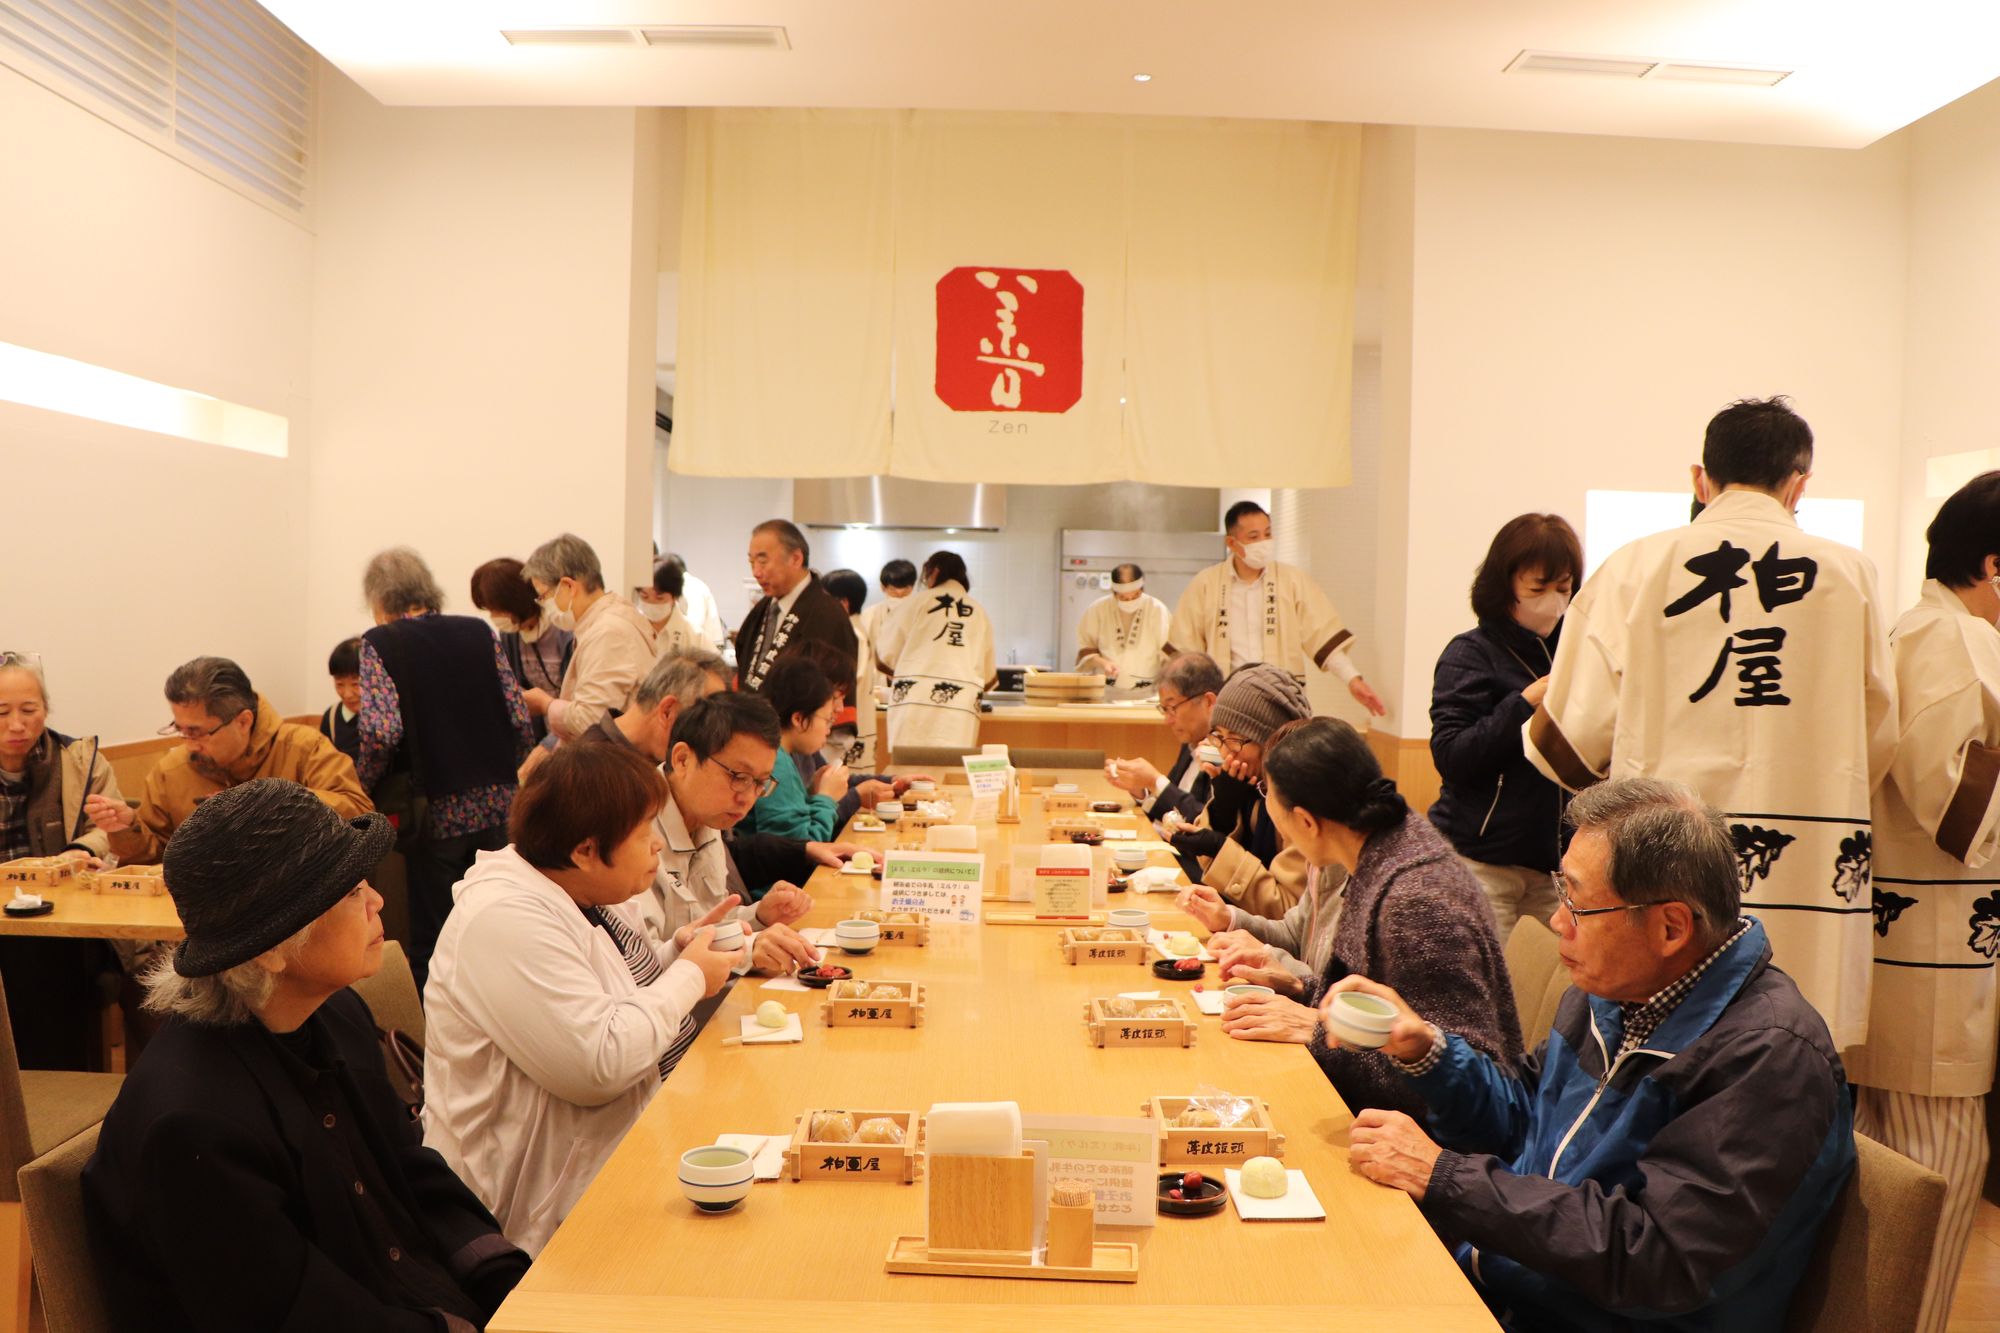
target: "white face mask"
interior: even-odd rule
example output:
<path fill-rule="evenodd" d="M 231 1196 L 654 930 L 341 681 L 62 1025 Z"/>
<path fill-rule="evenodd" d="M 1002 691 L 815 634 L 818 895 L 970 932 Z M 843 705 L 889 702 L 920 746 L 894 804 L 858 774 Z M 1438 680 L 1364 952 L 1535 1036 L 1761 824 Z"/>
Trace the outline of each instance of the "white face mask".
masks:
<path fill-rule="evenodd" d="M 648 620 L 655 624 L 661 624 L 670 618 L 675 608 L 675 602 L 662 602 L 640 601 L 639 608 Z"/>
<path fill-rule="evenodd" d="M 518 623 L 510 616 L 503 614 L 494 614 L 489 617 L 492 624 L 497 631 L 504 634 L 517 632 L 519 628 Z"/>
<path fill-rule="evenodd" d="M 546 633 L 548 626 L 546 621 L 539 618 L 533 627 L 523 627 L 519 631 L 522 642 L 529 644 L 535 643 Z"/>
<path fill-rule="evenodd" d="M 1262 570 L 1269 565 L 1273 557 L 1275 543 L 1273 539 L 1266 539 L 1242 544 L 1242 560 L 1253 569 Z"/>
<path fill-rule="evenodd" d="M 1544 639 L 1552 633 L 1565 613 L 1570 600 L 1569 594 L 1553 590 L 1549 590 L 1528 599 L 1517 601 L 1513 614 L 1516 621 Z"/>
<path fill-rule="evenodd" d="M 574 631 L 576 620 L 572 609 L 562 609 L 557 606 L 557 599 L 560 591 L 559 587 L 540 603 L 543 613 L 541 620 L 548 627 L 566 631 Z"/>

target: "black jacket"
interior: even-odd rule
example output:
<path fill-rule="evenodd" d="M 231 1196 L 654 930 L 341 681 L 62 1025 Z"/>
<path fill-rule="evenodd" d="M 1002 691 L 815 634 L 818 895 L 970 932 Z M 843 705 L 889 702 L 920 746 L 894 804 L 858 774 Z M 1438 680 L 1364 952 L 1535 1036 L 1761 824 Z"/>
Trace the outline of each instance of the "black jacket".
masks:
<path fill-rule="evenodd" d="M 1178 809 L 1186 822 L 1193 823 L 1209 802 L 1210 785 L 1207 773 L 1193 762 L 1191 749 L 1184 744 L 1180 749 L 1174 765 L 1167 775 L 1170 786 L 1146 806 L 1147 817 L 1155 821 L 1164 820 L 1169 810 Z"/>
<path fill-rule="evenodd" d="M 355 1211 L 358 1182 L 342 1169 L 329 1126 L 286 1066 L 287 1053 L 261 1025 L 213 1027 L 174 1021 L 150 1042 L 104 1122 L 98 1148 L 83 1175 L 86 1214 L 118 1328 L 165 1333 L 437 1333 L 452 1326 L 438 1309 L 418 1309 L 386 1299 L 369 1277 L 382 1262 Z M 422 1146 L 418 1127 L 389 1085 L 369 1011 L 352 991 L 342 991 L 309 1018 L 333 1056 L 346 1100 L 363 1124 L 344 1127 L 377 1148 L 370 1159 L 397 1204 L 427 1236 L 429 1255 L 456 1279 L 473 1306 L 489 1316 L 527 1267 L 527 1257 L 502 1237 L 496 1220 L 435 1152 Z"/>
<path fill-rule="evenodd" d="M 1443 781 L 1441 793 L 1428 816 L 1461 855 L 1480 862 L 1555 871 L 1567 837 L 1561 823 L 1567 795 L 1538 771 L 1524 755 L 1520 731 L 1533 712 L 1521 691 L 1549 670 L 1561 628 L 1545 640 L 1511 620 L 1487 620 L 1451 640 L 1440 657 L 1435 672 L 1431 709 L 1431 753 Z"/>
<path fill-rule="evenodd" d="M 757 655 L 765 618 L 777 611 L 777 600 L 766 595 L 751 608 L 738 632 L 736 643 L 741 687 L 747 691 L 758 691 L 778 658 L 806 651 L 809 644 L 820 645 L 818 662 L 836 680 L 853 678 L 857 656 L 857 638 L 844 605 L 827 592 L 816 574 L 812 574 L 792 606 L 789 625 L 780 624 L 773 640 L 761 656 Z M 844 673 L 830 664 L 833 658 L 845 664 Z"/>

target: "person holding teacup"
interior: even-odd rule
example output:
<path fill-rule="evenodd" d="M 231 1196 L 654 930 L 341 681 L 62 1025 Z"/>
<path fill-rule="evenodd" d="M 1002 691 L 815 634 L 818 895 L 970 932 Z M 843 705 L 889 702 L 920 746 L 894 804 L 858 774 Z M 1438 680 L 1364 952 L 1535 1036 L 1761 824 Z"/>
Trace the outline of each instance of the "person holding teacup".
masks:
<path fill-rule="evenodd" d="M 1482 890 L 1446 842 L 1385 778 L 1365 741 L 1350 725 L 1332 718 L 1315 718 L 1279 729 L 1262 761 L 1268 815 L 1292 848 L 1313 868 L 1311 890 L 1281 918 L 1262 917 L 1226 902 L 1211 886 L 1197 886 L 1183 894 L 1183 908 L 1213 931 L 1207 947 L 1220 958 L 1223 980 L 1270 986 L 1272 995 L 1227 997 L 1222 1028 L 1233 1038 L 1307 1043 L 1349 1107 L 1419 1108 L 1409 1083 L 1372 1052 L 1326 1041 L 1315 1005 L 1326 988 L 1350 971 L 1390 981 L 1429 1014 L 1443 1015 L 1474 1047 L 1511 1070 L 1522 1057 L 1522 1041 L 1506 967 Z"/>
<path fill-rule="evenodd" d="M 506 849 L 482 853 L 455 891 L 456 902 L 440 936 L 426 990 L 425 1139 L 492 1210 L 510 1240 L 531 1254 L 538 1253 L 700 1031 L 693 1012 L 704 997 L 718 993 L 742 957 L 740 922 L 726 921 L 739 946 L 726 952 L 715 943 L 733 898 L 659 943 L 650 936 L 632 900 L 650 889 L 662 846 L 652 820 L 669 795 L 662 773 L 633 749 L 611 745 L 564 745 L 531 773 L 514 800 Z"/>
<path fill-rule="evenodd" d="M 1853 1170 L 1856 1154 L 1847 1079 L 1825 1022 L 1777 966 L 1762 923 L 1743 915 L 1735 845 L 1725 820 L 1689 787 L 1657 778 L 1598 783 L 1573 798 L 1566 814 L 1576 833 L 1563 859 L 1553 924 L 1571 981 L 1546 1040 L 1517 1070 L 1476 1049 L 1415 995 L 1356 973 L 1333 984 L 1325 1004 L 1330 1027 L 1351 1027 L 1343 1011 L 1357 995 L 1394 1014 L 1368 1037 L 1422 1100 L 1423 1124 L 1400 1111 L 1360 1110 L 1349 1133 L 1351 1169 L 1414 1198 L 1506 1329 L 1603 1329 L 1631 1327 L 1635 1311 L 1678 1329 L 1776 1329 L 1785 1326 L 1792 1294 L 1815 1252 L 1815 1237 Z"/>

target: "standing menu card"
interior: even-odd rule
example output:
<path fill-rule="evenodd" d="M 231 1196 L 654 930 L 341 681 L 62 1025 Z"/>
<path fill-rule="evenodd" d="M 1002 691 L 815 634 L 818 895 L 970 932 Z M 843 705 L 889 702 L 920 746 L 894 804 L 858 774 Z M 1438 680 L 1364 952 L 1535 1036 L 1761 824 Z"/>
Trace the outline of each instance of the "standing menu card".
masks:
<path fill-rule="evenodd" d="M 1153 1226 L 1157 1218 L 1156 1176 L 1159 1148 L 1158 1125 L 1149 1117 L 1134 1118 L 1022 1115 L 1022 1136 L 1047 1142 L 1050 1179 L 1076 1179 L 1095 1187 L 1095 1223 L 1118 1226 Z"/>
<path fill-rule="evenodd" d="M 916 912 L 937 921 L 975 924 L 979 922 L 985 859 L 983 854 L 892 850 L 884 853 L 882 885 L 884 904 L 887 911 Z"/>

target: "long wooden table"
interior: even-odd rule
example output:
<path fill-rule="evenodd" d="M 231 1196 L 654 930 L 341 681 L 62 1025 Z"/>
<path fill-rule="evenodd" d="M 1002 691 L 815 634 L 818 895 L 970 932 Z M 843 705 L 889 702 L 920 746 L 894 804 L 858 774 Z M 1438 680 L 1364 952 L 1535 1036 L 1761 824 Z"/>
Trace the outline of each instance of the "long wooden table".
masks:
<path fill-rule="evenodd" d="M 1233 1041 L 1207 1018 L 1192 1049 L 1099 1050 L 1088 1045 L 1081 1013 L 1088 998 L 1132 990 L 1187 991 L 1139 966 L 1067 966 L 1048 925 L 933 927 L 927 948 L 881 948 L 853 965 L 862 978 L 924 982 L 927 1021 L 917 1030 L 825 1029 L 816 1011 L 822 995 L 763 990 L 757 977 L 741 981 L 489 1326 L 496 1333 L 635 1333 L 657 1329 L 848 1328 L 877 1333 L 1089 1327 L 1093 1333 L 1149 1333 L 1185 1320 L 1315 1328 L 1401 1328 L 1443 1333 L 1497 1328 L 1476 1295 L 1407 1197 L 1351 1174 L 1344 1149 L 1350 1115 L 1304 1047 Z M 723 1216 L 700 1215 L 679 1193 L 678 1155 L 726 1133 L 787 1134 L 806 1107 L 924 1111 L 936 1101 L 1016 1100 L 1025 1113 L 1132 1116 L 1152 1094 L 1190 1094 L 1203 1085 L 1264 1096 L 1286 1141 L 1286 1165 L 1304 1171 L 1329 1215 L 1323 1223 L 1242 1223 L 1231 1208 L 1203 1218 L 1160 1217 L 1157 1227 L 1103 1233 L 1139 1244 L 1142 1275 L 1133 1285 L 885 1274 L 883 1261 L 894 1237 L 924 1231 L 924 1184 L 760 1182 L 744 1205 Z M 803 1014 L 805 1042 L 791 1046 L 723 1047 L 741 1017 L 767 998 Z M 821 870 L 808 885 L 818 902 L 806 925 L 827 925 L 877 900 L 872 881 Z M 1037 801 L 1017 825 L 982 831 L 989 851 L 1044 839 Z M 1127 896 L 1165 928 L 1201 930 L 1160 895 Z M 1111 795 L 1100 774 L 1069 775 L 1095 796 Z M 877 833 L 852 839 L 878 849 L 896 839 Z"/>
<path fill-rule="evenodd" d="M 12 917 L 0 912 L 0 935 L 19 936 L 178 941 L 186 934 L 169 895 L 100 894 L 72 886 L 33 890 L 56 904 L 53 913 L 32 917 Z"/>

